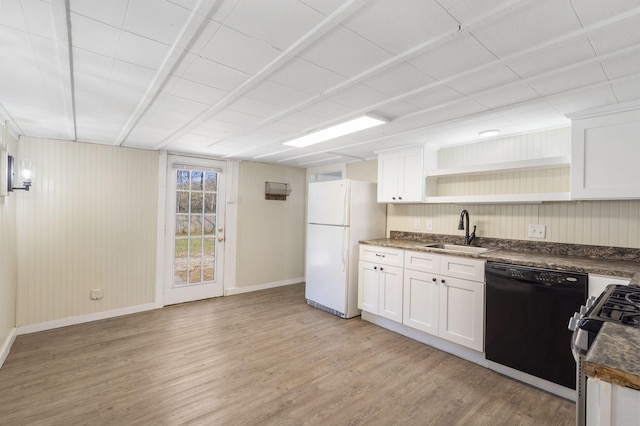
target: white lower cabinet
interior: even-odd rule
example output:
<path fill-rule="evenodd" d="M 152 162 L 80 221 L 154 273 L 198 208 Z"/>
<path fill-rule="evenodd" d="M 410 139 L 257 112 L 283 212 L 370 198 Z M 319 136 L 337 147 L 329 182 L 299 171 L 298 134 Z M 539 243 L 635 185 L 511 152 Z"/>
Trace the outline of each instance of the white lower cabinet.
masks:
<path fill-rule="evenodd" d="M 587 405 L 586 422 L 587 426 L 640 426 L 640 391 L 624 387 L 594 378 L 587 378 Z"/>
<path fill-rule="evenodd" d="M 403 267 L 394 265 L 402 262 L 403 250 L 382 248 L 378 253 L 370 246 L 361 246 L 360 253 L 360 259 L 366 259 L 368 255 L 374 255 L 379 254 L 377 262 L 359 260 L 358 283 L 358 308 L 365 311 L 402 323 L 403 295 Z"/>
<path fill-rule="evenodd" d="M 483 278 L 484 262 L 479 260 L 415 252 L 405 257 L 403 314 L 403 324 L 478 351 L 482 351 L 484 342 L 484 276 Z M 458 278 L 442 274 L 448 271 L 451 264 L 459 265 L 454 270 L 463 271 L 464 276 L 471 276 L 474 280 Z"/>

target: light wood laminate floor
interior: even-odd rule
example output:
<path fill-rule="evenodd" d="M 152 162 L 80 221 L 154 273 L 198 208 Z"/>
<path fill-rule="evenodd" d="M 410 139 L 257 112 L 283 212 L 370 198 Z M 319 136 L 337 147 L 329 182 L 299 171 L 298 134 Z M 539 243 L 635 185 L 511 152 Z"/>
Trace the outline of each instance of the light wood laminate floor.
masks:
<path fill-rule="evenodd" d="M 358 319 L 342 320 L 305 304 L 303 284 L 173 306 L 167 308 L 48 331 L 18 336 L 0 374 L 0 425 L 293 425 L 316 424 L 339 425 L 456 425 L 557 425 L 574 423 L 574 404 L 476 365 Z"/>

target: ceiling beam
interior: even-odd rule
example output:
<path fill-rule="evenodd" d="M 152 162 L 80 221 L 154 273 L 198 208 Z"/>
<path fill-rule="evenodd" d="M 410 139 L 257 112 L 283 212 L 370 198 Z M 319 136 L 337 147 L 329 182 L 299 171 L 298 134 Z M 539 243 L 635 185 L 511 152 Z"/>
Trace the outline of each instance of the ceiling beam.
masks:
<path fill-rule="evenodd" d="M 115 142 L 115 145 L 122 146 L 143 115 L 146 113 L 150 106 L 166 83 L 172 71 L 183 56 L 188 47 L 199 33 L 204 24 L 206 25 L 208 18 L 222 0 L 200 0 L 192 12 L 178 37 L 167 53 L 162 64 L 157 71 L 154 77 L 137 106 L 125 124 Z"/>
<path fill-rule="evenodd" d="M 69 0 L 51 0 L 51 6 L 54 30 L 57 44 L 57 55 L 60 98 L 63 102 L 66 119 L 67 133 L 70 136 L 70 140 L 76 140 L 77 136 L 74 93 L 71 33 L 70 17 L 69 12 Z"/>
<path fill-rule="evenodd" d="M 166 146 L 198 127 L 265 79 L 298 54 L 333 28 L 341 23 L 345 18 L 349 16 L 366 3 L 366 0 L 348 0 L 339 7 L 290 46 L 282 53 L 272 61 L 233 90 L 190 122 L 179 129 L 166 138 L 153 148 L 160 149 Z"/>

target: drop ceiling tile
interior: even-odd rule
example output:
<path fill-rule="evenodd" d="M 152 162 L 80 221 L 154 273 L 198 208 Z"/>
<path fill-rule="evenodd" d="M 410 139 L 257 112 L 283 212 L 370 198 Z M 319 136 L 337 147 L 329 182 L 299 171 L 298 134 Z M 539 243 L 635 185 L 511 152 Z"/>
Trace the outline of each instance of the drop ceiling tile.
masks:
<path fill-rule="evenodd" d="M 476 39 L 465 33 L 460 34 L 444 43 L 438 45 L 422 54 L 411 59 L 409 63 L 428 75 L 437 79 L 444 79 L 469 70 L 473 68 L 495 60 L 495 56 L 479 43 Z"/>
<path fill-rule="evenodd" d="M 32 46 L 29 34 L 5 27 L 0 29 L 0 63 L 9 64 L 13 66 L 0 66 L 0 102 L 12 101 L 20 103 L 24 101 L 34 101 L 43 97 L 45 92 L 42 83 L 40 70 L 36 56 Z"/>
<path fill-rule="evenodd" d="M 229 108 L 238 111 L 247 113 L 265 119 L 282 111 L 282 107 L 244 96 L 241 96 L 228 106 Z"/>
<path fill-rule="evenodd" d="M 435 80 L 411 65 L 406 63 L 402 63 L 382 73 L 365 80 L 363 84 L 377 91 L 390 96 L 394 96 L 411 91 L 435 82 Z"/>
<path fill-rule="evenodd" d="M 171 76 L 182 77 L 195 60 L 197 57 L 197 55 L 188 52 L 184 52 L 183 54 L 174 66 L 174 67 L 171 71 Z"/>
<path fill-rule="evenodd" d="M 169 94 L 182 98 L 191 100 L 205 104 L 212 105 L 224 97 L 229 92 L 209 86 L 181 78 L 173 77 L 171 81 L 174 81 L 173 87 L 169 90 Z"/>
<path fill-rule="evenodd" d="M 525 78 L 544 72 L 550 71 L 593 58 L 596 55 L 590 43 L 586 36 L 582 36 L 573 38 L 558 44 L 539 49 L 522 56 L 517 56 L 512 59 L 507 59 L 504 63 L 517 73 L 520 77 Z"/>
<path fill-rule="evenodd" d="M 303 3 L 307 5 L 317 11 L 325 15 L 329 15 L 337 9 L 344 4 L 344 0 L 299 0 Z"/>
<path fill-rule="evenodd" d="M 601 63 L 604 70 L 609 79 L 614 79 L 640 73 L 640 48 L 626 54 L 603 60 Z"/>
<path fill-rule="evenodd" d="M 323 38 L 301 53 L 299 56 L 315 64 L 341 75 L 350 77 L 365 71 L 392 57 L 388 52 L 355 33 L 347 29 L 338 26 L 328 33 Z"/>
<path fill-rule="evenodd" d="M 626 102 L 635 101 L 637 102 L 640 97 L 640 76 L 637 75 L 633 78 L 629 79 L 619 82 L 612 84 L 612 89 L 616 98 L 618 102 L 622 103 Z"/>
<path fill-rule="evenodd" d="M 207 109 L 209 105 L 180 97 L 165 93 L 162 93 L 154 103 L 154 106 L 165 108 L 169 110 L 176 111 L 195 117 Z"/>
<path fill-rule="evenodd" d="M 574 31 L 581 30 L 580 23 L 574 13 L 570 2 L 559 2 L 555 0 L 539 0 L 534 2 L 528 2 L 521 7 L 514 9 L 511 13 L 502 15 L 499 19 L 489 25 L 480 26 L 471 30 L 472 34 L 485 46 L 495 54 L 500 57 L 508 55 L 548 41 Z"/>
<path fill-rule="evenodd" d="M 269 76 L 269 80 L 298 90 L 312 94 L 319 94 L 329 89 L 345 80 L 344 76 L 299 58 L 295 58 L 285 64 Z"/>
<path fill-rule="evenodd" d="M 36 36 L 47 38 L 52 40 L 56 38 L 53 23 L 52 6 L 47 2 L 35 0 L 22 0 L 20 2 L 27 25 L 29 33 Z M 2 6 L 4 7 L 4 2 L 2 2 Z"/>
<path fill-rule="evenodd" d="M 393 119 L 404 116 L 404 115 L 414 113 L 418 111 L 420 108 L 410 103 L 399 101 L 376 107 L 372 113 L 389 119 Z"/>
<path fill-rule="evenodd" d="M 168 0 L 169 2 L 177 5 L 188 10 L 193 11 L 197 6 L 199 2 L 198 0 Z"/>
<path fill-rule="evenodd" d="M 461 93 L 445 85 L 438 85 L 415 95 L 405 98 L 404 101 L 424 109 L 431 108 L 441 104 L 458 100 L 464 97 Z"/>
<path fill-rule="evenodd" d="M 225 109 L 216 115 L 216 118 L 221 121 L 225 121 L 243 126 L 245 128 L 248 126 L 252 126 L 256 124 L 260 121 L 260 117 L 255 116 L 248 114 L 228 109 Z"/>
<path fill-rule="evenodd" d="M 115 57 L 121 30 L 111 26 L 75 13 L 70 13 L 71 27 L 71 34 L 74 48 L 82 49 L 109 57 Z"/>
<path fill-rule="evenodd" d="M 234 89 L 248 78 L 248 75 L 235 70 L 213 61 L 199 57 L 198 56 L 183 74 L 183 78 L 211 87 L 226 91 L 230 91 Z"/>
<path fill-rule="evenodd" d="M 607 85 L 589 89 L 579 90 L 566 94 L 561 97 L 551 97 L 548 101 L 561 115 L 565 115 L 578 112 L 615 104 L 618 102 L 611 87 Z"/>
<path fill-rule="evenodd" d="M 330 101 L 324 100 L 305 107 L 305 108 L 300 111 L 301 112 L 328 120 L 332 120 L 353 112 L 352 108 Z"/>
<path fill-rule="evenodd" d="M 365 108 L 372 104 L 380 102 L 388 98 L 388 96 L 364 85 L 365 84 L 358 84 L 345 88 L 338 93 L 329 97 L 328 100 L 355 109 Z"/>
<path fill-rule="evenodd" d="M 518 82 L 518 83 L 502 87 L 492 91 L 488 94 L 474 97 L 477 102 L 487 107 L 494 108 L 503 107 L 538 98 L 541 95 L 525 83 Z"/>
<path fill-rule="evenodd" d="M 138 103 L 145 93 L 150 83 L 155 75 L 154 71 L 144 67 L 116 60 L 114 64 L 112 76 L 109 85 L 109 92 L 124 99 L 134 100 Z"/>
<path fill-rule="evenodd" d="M 148 0 L 132 0 L 129 3 L 123 28 L 125 30 L 160 42 L 171 46 L 177 38 L 189 19 L 190 12 L 186 9 L 168 1 Z"/>
<path fill-rule="evenodd" d="M 99 54 L 82 49 L 73 48 L 73 64 L 74 86 L 75 90 L 85 90 L 97 93 L 102 93 L 107 90 L 109 81 L 111 75 L 113 64 L 113 59 Z"/>
<path fill-rule="evenodd" d="M 276 48 L 284 51 L 286 49 L 305 34 L 322 20 L 324 16 L 313 9 L 296 0 L 283 0 L 276 2 L 271 2 L 260 0 L 247 0 L 240 3 L 223 23 L 249 36 L 270 44 Z"/>
<path fill-rule="evenodd" d="M 117 28 L 121 28 L 123 24 L 126 13 L 129 0 L 111 0 L 107 1 L 101 0 L 70 0 L 69 7 L 71 12 L 77 14 L 84 16 L 111 26 Z"/>
<path fill-rule="evenodd" d="M 453 19 L 433 0 L 415 1 L 379 0 L 374 2 L 370 2 L 344 21 L 343 25 L 375 44 L 394 54 L 399 54 L 429 39 L 449 31 L 457 30 L 458 23 Z"/>
<path fill-rule="evenodd" d="M 23 10 L 19 1 L 2 1 L 2 13 L 0 13 L 0 32 L 2 26 L 6 26 L 10 28 L 16 29 L 20 31 L 28 32 L 28 27 L 24 15 Z"/>
<path fill-rule="evenodd" d="M 602 54 L 618 50 L 624 48 L 640 44 L 640 31 L 637 30 L 640 28 L 640 15 L 637 14 L 624 20 L 589 33 L 589 38 L 595 49 L 598 54 Z"/>
<path fill-rule="evenodd" d="M 200 134 L 208 134 L 209 131 L 216 132 L 222 132 L 230 135 L 231 134 L 243 131 L 245 128 L 242 124 L 238 124 L 227 120 L 223 120 L 218 118 L 213 118 L 208 120 L 192 132 Z"/>
<path fill-rule="evenodd" d="M 290 107 L 306 100 L 311 96 L 308 93 L 267 80 L 264 80 L 258 84 L 245 94 L 247 96 L 254 99 L 260 100 L 267 103 L 284 107 Z"/>
<path fill-rule="evenodd" d="M 226 26 L 222 26 L 209 41 L 201 51 L 200 55 L 213 61 L 221 63 L 228 67 L 235 69 L 248 74 L 253 74 L 259 71 L 279 55 L 280 51 L 275 49 L 270 45 L 260 40 L 248 36 Z"/>
<path fill-rule="evenodd" d="M 529 85 L 539 93 L 543 95 L 549 95 L 568 90 L 591 85 L 605 81 L 606 77 L 600 64 L 590 64 L 579 68 L 555 74 L 551 76 L 540 79 L 534 79 L 529 81 Z"/>
<path fill-rule="evenodd" d="M 287 115 L 278 121 L 285 124 L 302 129 L 312 127 L 316 127 L 323 122 L 323 119 L 317 116 L 308 114 L 304 112 L 294 112 Z"/>
<path fill-rule="evenodd" d="M 581 20 L 585 26 L 588 26 L 634 9 L 638 7 L 638 0 L 621 0 L 611 1 L 589 0 L 582 0 L 577 2 L 572 3 Z"/>
<path fill-rule="evenodd" d="M 486 68 L 479 72 L 457 79 L 447 84 L 452 88 L 466 95 L 472 95 L 490 89 L 496 89 L 505 84 L 519 80 L 518 76 L 511 71 L 506 66 L 498 64 Z"/>
<path fill-rule="evenodd" d="M 150 39 L 125 31 L 121 31 L 115 58 L 119 60 L 146 67 L 154 70 L 158 70 L 164 62 L 170 48 L 171 47 Z"/>

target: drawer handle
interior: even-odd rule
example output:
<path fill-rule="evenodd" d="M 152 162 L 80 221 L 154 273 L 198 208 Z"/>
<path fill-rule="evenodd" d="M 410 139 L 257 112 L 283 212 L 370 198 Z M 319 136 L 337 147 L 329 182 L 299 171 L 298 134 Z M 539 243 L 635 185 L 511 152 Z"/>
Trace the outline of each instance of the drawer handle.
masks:
<path fill-rule="evenodd" d="M 375 267 L 372 269 L 377 270 L 377 266 L 373 266 Z"/>
<path fill-rule="evenodd" d="M 385 256 L 386 255 L 376 253 L 377 258 L 378 257 L 380 257 L 384 258 Z"/>

